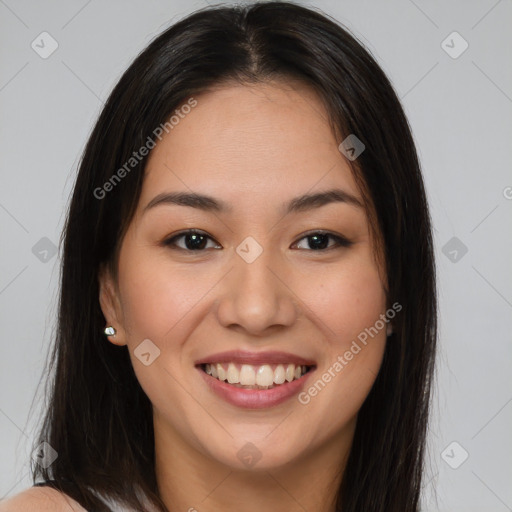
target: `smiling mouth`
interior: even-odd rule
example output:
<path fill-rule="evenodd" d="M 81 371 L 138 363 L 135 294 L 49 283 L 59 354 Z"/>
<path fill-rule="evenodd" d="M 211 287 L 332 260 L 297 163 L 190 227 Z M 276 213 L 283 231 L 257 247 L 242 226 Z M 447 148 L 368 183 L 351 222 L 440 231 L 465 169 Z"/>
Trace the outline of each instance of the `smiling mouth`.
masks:
<path fill-rule="evenodd" d="M 263 390 L 272 389 L 299 379 L 316 367 L 305 365 L 297 365 L 292 363 L 286 364 L 265 364 L 261 365 L 239 364 L 232 362 L 228 363 L 209 363 L 198 365 L 208 375 L 222 382 L 225 382 L 237 388 Z"/>

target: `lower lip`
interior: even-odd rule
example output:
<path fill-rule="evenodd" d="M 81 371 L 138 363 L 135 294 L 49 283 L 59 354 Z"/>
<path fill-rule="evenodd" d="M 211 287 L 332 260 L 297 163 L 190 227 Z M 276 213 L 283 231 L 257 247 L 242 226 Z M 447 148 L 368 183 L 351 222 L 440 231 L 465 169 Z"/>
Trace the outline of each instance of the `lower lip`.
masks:
<path fill-rule="evenodd" d="M 259 409 L 266 408 L 278 405 L 284 402 L 300 392 L 303 388 L 308 378 L 314 371 L 314 369 L 309 370 L 307 373 L 298 379 L 282 384 L 270 389 L 264 390 L 238 388 L 216 378 L 210 376 L 200 368 L 197 368 L 203 378 L 212 391 L 229 403 L 238 407 L 252 409 Z"/>

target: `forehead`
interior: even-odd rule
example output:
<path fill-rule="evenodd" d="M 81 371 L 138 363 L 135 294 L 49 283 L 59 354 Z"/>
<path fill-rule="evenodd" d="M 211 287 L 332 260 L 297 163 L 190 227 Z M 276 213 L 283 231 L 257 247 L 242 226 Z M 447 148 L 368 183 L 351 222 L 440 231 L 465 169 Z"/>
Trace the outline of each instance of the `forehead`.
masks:
<path fill-rule="evenodd" d="M 175 190 L 200 193 L 222 198 L 227 202 L 246 209 L 275 202 L 281 204 L 286 197 L 293 197 L 312 191 L 333 188 L 341 188 L 354 195 L 360 195 L 347 160 L 338 149 L 339 142 L 331 131 L 326 110 L 314 91 L 303 84 L 278 82 L 253 85 L 228 84 L 193 97 L 197 103 L 193 108 L 180 111 L 178 106 L 172 129 L 157 143 L 148 160 L 140 203 L 142 208 L 158 193 Z"/>

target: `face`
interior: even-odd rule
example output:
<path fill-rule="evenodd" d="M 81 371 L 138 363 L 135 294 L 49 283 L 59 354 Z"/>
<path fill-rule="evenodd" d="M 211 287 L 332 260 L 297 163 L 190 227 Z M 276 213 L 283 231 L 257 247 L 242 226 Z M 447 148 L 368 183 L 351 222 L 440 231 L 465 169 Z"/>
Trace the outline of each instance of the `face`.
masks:
<path fill-rule="evenodd" d="M 357 413 L 370 390 L 381 365 L 387 332 L 382 318 L 386 311 L 385 278 L 376 263 L 367 215 L 347 161 L 330 130 L 324 108 L 314 92 L 304 86 L 272 83 L 251 86 L 227 85 L 195 97 L 197 103 L 152 149 L 137 210 L 121 245 L 116 284 L 107 272 L 100 275 L 100 301 L 107 323 L 118 329 L 113 344 L 127 344 L 136 376 L 153 405 L 155 438 L 167 441 L 183 453 L 236 468 L 250 467 L 250 455 L 260 458 L 256 467 L 269 469 L 295 463 L 343 443 L 353 435 Z M 209 199 L 187 198 L 184 194 L 206 195 Z M 308 198 L 334 189 L 338 193 Z"/>

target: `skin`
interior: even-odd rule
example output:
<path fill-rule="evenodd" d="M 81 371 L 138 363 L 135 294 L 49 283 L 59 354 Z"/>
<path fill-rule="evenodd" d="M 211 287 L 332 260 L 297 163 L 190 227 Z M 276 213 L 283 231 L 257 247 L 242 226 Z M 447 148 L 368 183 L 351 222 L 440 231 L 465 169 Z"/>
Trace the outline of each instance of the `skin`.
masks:
<path fill-rule="evenodd" d="M 273 82 L 255 85 L 225 84 L 195 97 L 198 103 L 156 146 L 150 155 L 138 208 L 124 238 L 119 255 L 117 281 L 104 269 L 100 274 L 100 302 L 107 324 L 117 328 L 117 335 L 108 339 L 114 344 L 127 345 L 137 378 L 153 404 L 157 481 L 161 495 L 170 510 L 227 511 L 235 500 L 240 511 L 254 512 L 263 510 L 318 511 L 334 510 L 334 501 L 354 434 L 358 411 L 370 391 L 381 364 L 386 341 L 385 327 L 305 406 L 296 396 L 279 405 L 264 409 L 241 409 L 226 402 L 207 388 L 193 361 L 224 350 L 286 351 L 317 361 L 313 383 L 347 351 L 360 332 L 373 325 L 386 310 L 385 277 L 374 256 L 374 246 L 365 209 L 348 203 L 336 202 L 302 212 L 283 215 L 281 204 L 301 195 L 339 187 L 363 201 L 348 164 L 327 122 L 327 113 L 315 93 L 302 84 Z M 205 193 L 229 204 L 230 212 L 208 212 L 187 206 L 167 204 L 142 211 L 157 194 L 173 191 Z M 203 252 L 165 246 L 162 242 L 184 229 L 198 228 L 211 238 Z M 349 247 L 338 247 L 334 239 L 328 239 L 329 249 L 317 250 L 306 236 L 320 229 L 344 236 L 354 243 Z M 264 250 L 253 263 L 246 263 L 235 250 L 248 235 L 254 238 Z M 160 356 L 147 367 L 134 355 L 135 348 L 147 338 L 160 349 Z M 247 442 L 254 443 L 262 458 L 249 468 L 236 455 Z M 175 243 L 186 248 L 184 236 Z"/>

